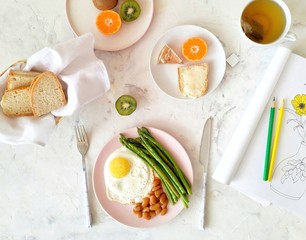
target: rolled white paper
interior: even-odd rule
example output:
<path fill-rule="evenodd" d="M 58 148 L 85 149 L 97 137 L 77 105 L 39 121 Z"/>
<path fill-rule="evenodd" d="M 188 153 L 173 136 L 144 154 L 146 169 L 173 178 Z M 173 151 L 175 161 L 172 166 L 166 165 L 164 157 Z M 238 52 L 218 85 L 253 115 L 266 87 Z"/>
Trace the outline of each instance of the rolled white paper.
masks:
<path fill-rule="evenodd" d="M 225 152 L 212 177 L 219 182 L 225 184 L 229 184 L 232 178 L 237 171 L 245 153 L 259 121 L 262 115 L 281 74 L 291 52 L 289 49 L 283 47 L 279 47 L 276 52 L 269 65 L 251 100 L 250 104 L 247 108 L 228 145 Z"/>

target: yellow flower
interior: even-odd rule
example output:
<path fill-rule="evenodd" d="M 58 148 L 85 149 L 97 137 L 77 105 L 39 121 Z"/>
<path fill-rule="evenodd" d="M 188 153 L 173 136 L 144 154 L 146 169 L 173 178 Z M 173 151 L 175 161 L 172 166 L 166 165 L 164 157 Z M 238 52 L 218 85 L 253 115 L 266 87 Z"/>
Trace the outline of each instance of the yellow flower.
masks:
<path fill-rule="evenodd" d="M 304 94 L 300 95 L 299 93 L 298 95 L 296 95 L 294 99 L 291 102 L 292 105 L 298 115 L 303 116 L 301 115 L 306 115 L 306 95 Z"/>

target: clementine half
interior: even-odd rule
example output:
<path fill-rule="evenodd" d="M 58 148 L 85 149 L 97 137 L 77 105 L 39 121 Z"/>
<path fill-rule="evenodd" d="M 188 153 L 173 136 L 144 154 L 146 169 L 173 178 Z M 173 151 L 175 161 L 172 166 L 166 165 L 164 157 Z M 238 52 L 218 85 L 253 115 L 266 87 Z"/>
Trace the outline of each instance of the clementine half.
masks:
<path fill-rule="evenodd" d="M 204 58 L 204 57 L 207 53 L 208 48 L 206 43 L 205 40 L 199 37 L 191 37 L 184 42 L 182 46 L 182 53 L 185 58 L 189 61 L 198 61 Z"/>
<path fill-rule="evenodd" d="M 112 10 L 105 10 L 101 12 L 100 12 L 96 19 L 96 25 L 99 31 L 104 34 L 106 35 L 110 35 L 115 33 L 118 32 L 121 27 L 121 20 L 120 15 L 116 12 Z"/>

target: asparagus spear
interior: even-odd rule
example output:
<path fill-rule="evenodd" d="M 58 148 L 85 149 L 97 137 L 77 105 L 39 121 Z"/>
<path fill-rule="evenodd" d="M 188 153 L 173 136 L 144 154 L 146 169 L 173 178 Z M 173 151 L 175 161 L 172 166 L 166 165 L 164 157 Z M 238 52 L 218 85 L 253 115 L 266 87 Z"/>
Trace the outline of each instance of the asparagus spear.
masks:
<path fill-rule="evenodd" d="M 156 141 L 154 137 L 150 134 L 149 130 L 144 127 L 143 127 L 137 132 L 140 134 L 145 138 L 147 139 L 159 148 L 170 161 L 173 165 L 176 170 L 178 175 L 182 182 L 186 190 L 189 195 L 192 193 L 190 184 L 187 179 L 186 177 L 169 152 L 160 144 Z"/>

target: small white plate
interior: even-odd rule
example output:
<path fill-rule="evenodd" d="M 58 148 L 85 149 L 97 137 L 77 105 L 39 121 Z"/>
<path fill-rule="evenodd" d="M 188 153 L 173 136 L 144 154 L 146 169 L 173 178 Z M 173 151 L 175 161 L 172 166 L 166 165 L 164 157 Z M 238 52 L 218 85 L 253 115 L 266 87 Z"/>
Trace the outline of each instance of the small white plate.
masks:
<path fill-rule="evenodd" d="M 116 51 L 124 49 L 131 46 L 139 40 L 146 32 L 152 20 L 154 7 L 153 0 L 137 0 L 141 8 L 141 13 L 138 19 L 134 21 L 130 22 L 126 22 L 122 21 L 122 25 L 120 30 L 116 34 L 107 36 L 99 32 L 96 26 L 96 17 L 101 11 L 94 6 L 92 0 L 66 0 L 66 14 L 70 25 L 74 33 L 78 36 L 82 35 L 89 32 L 93 33 L 95 40 L 95 48 L 100 50 L 111 51 Z M 125 0 L 119 0 L 117 6 L 113 10 L 119 12 L 119 6 Z"/>
<path fill-rule="evenodd" d="M 184 96 L 180 93 L 178 85 L 178 77 L 177 68 L 183 64 L 158 64 L 158 57 L 165 44 L 168 44 L 181 58 L 184 65 L 202 62 L 207 62 L 209 65 L 209 72 L 208 77 L 209 81 L 207 93 L 203 97 L 207 96 L 210 93 L 217 87 L 223 78 L 226 66 L 226 58 L 224 50 L 221 43 L 213 33 L 201 27 L 193 25 L 181 25 L 168 30 L 156 43 L 152 51 L 150 59 L 150 70 L 153 78 L 158 87 L 165 93 L 170 96 L 179 99 L 191 99 Z M 196 62 L 188 62 L 183 56 L 181 52 L 181 47 L 186 40 L 191 37 L 201 37 L 206 41 L 208 48 L 207 54 L 202 61 Z"/>

